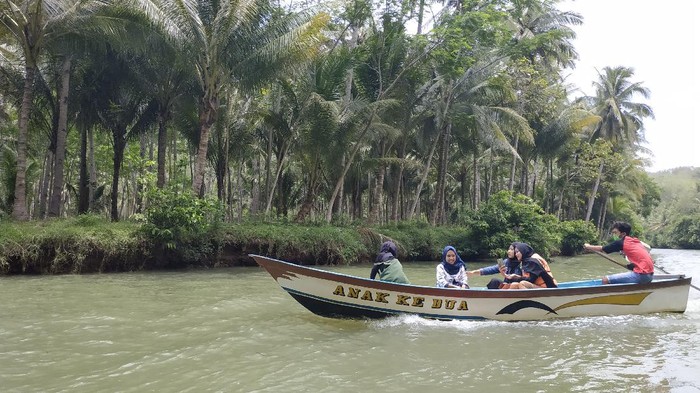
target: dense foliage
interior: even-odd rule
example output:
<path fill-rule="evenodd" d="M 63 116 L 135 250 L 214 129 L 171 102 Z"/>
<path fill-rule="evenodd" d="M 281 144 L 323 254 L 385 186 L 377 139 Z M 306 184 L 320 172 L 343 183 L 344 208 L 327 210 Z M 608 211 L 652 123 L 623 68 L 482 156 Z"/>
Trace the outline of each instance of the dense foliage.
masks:
<path fill-rule="evenodd" d="M 92 214 L 115 221 L 145 217 L 141 240 L 153 245 L 154 263 L 167 267 L 173 258 L 193 263 L 208 259 L 224 246 L 215 234 L 220 224 L 251 223 L 246 230 L 256 234 L 256 223 L 341 224 L 353 227 L 381 228 L 402 238 L 411 257 L 432 255 L 446 242 L 454 243 L 468 255 L 497 255 L 513 240 L 528 240 L 541 253 L 575 252 L 580 242 L 592 238 L 589 222 L 602 237 L 613 220 L 627 220 L 639 230 L 661 198 L 640 157 L 646 121 L 654 112 L 643 100 L 651 93 L 626 66 L 600 68 L 593 95 L 574 98 L 564 78 L 577 59 L 573 26 L 584 22 L 580 16 L 560 8 L 557 0 L 464 0 L 447 3 L 427 26 L 430 4 L 406 1 L 292 2 L 284 6 L 271 1 L 141 0 L 7 0 L 0 5 L 0 219 L 24 221 Z M 318 230 L 328 239 L 315 246 L 302 236 L 295 242 L 340 262 L 353 260 L 368 242 L 361 236 L 343 251 L 328 228 Z"/>
<path fill-rule="evenodd" d="M 215 200 L 197 198 L 190 193 L 174 190 L 161 190 L 157 189 L 148 193 L 150 203 L 146 212 L 146 222 L 141 226 L 139 233 L 142 239 L 147 243 L 152 245 L 152 252 L 158 267 L 179 267 L 213 259 L 218 255 L 218 249 L 221 242 L 219 233 L 223 216 L 223 212 L 219 203 Z"/>
<path fill-rule="evenodd" d="M 155 190 L 149 193 L 150 202 L 142 222 L 107 223 L 95 215 L 84 215 L 68 220 L 50 220 L 33 223 L 4 223 L 0 229 L 0 273 L 12 274 L 77 273 L 226 266 L 251 264 L 249 253 L 263 254 L 305 264 L 346 264 L 372 261 L 381 243 L 389 239 L 396 241 L 401 261 L 438 260 L 444 245 L 454 245 L 465 260 L 502 257 L 509 243 L 516 241 L 528 242 L 543 256 L 561 253 L 571 255 L 581 250 L 583 243 L 594 241 L 595 229 L 590 223 L 582 221 L 558 222 L 552 215 L 546 214 L 533 200 L 518 194 L 501 192 L 475 212 L 462 218 L 462 225 L 434 227 L 425 222 L 404 222 L 375 227 L 351 225 L 331 225 L 324 222 L 300 224 L 278 222 L 267 224 L 252 222 L 233 224 L 222 223 L 220 205 L 215 201 L 197 198 L 186 192 Z"/>
<path fill-rule="evenodd" d="M 700 200 L 698 196 L 700 192 L 700 168 L 678 168 L 653 174 L 654 181 L 659 184 L 661 203 L 651 211 L 644 221 L 644 225 L 648 230 L 648 240 L 654 247 L 663 248 L 675 248 L 700 249 Z"/>

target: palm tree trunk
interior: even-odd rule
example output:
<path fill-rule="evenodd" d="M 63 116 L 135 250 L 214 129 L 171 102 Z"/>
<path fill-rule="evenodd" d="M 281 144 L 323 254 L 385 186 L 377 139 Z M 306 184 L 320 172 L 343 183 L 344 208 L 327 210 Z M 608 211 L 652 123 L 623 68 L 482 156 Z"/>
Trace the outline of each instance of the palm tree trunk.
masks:
<path fill-rule="evenodd" d="M 605 164 L 601 161 L 599 168 L 597 177 L 590 195 L 589 197 L 586 216 L 585 217 L 585 221 L 589 221 L 591 216 L 594 203 L 602 176 L 604 165 Z"/>
<path fill-rule="evenodd" d="M 124 139 L 125 130 L 120 129 L 113 133 L 114 141 L 113 164 L 113 171 L 110 215 L 113 222 L 119 221 L 119 213 L 118 204 L 119 188 L 118 190 L 121 165 L 123 159 L 123 155 L 126 143 Z"/>
<path fill-rule="evenodd" d="M 422 29 L 423 17 L 425 5 L 425 0 L 419 0 L 419 7 L 417 25 L 417 30 L 416 34 L 421 36 L 422 32 Z"/>
<path fill-rule="evenodd" d="M 451 123 L 447 123 L 443 135 L 442 145 L 439 156 L 438 174 L 437 181 L 437 187 L 436 191 L 437 193 L 435 206 L 433 213 L 432 224 L 437 225 L 441 223 L 444 215 L 445 205 L 446 176 L 448 159 L 449 157 L 449 148 L 451 132 Z"/>
<path fill-rule="evenodd" d="M 59 95 L 58 110 L 59 110 L 55 157 L 53 170 L 54 176 L 54 180 L 49 205 L 49 209 L 48 213 L 49 217 L 60 217 L 61 205 L 64 187 L 64 165 L 66 149 L 68 101 L 71 64 L 71 57 L 69 56 L 64 59 L 61 74 L 61 86 Z"/>
<path fill-rule="evenodd" d="M 376 172 L 375 185 L 375 191 L 373 192 L 372 199 L 371 208 L 368 221 L 371 224 L 379 223 L 380 213 L 382 204 L 383 194 L 383 186 L 385 175 L 386 169 L 384 165 L 379 165 Z"/>
<path fill-rule="evenodd" d="M 493 170 L 494 166 L 493 153 L 489 155 L 489 165 L 488 169 L 486 182 L 485 199 L 488 200 L 491 194 L 491 192 L 493 184 Z M 466 177 L 466 168 L 465 170 L 465 179 Z"/>
<path fill-rule="evenodd" d="M 201 104 L 199 119 L 200 127 L 200 138 L 195 160 L 195 166 L 193 172 L 193 177 L 192 188 L 193 192 L 201 198 L 204 196 L 204 179 L 207 156 L 209 137 L 210 131 L 216 116 L 216 109 L 218 105 L 214 99 Z"/>
<path fill-rule="evenodd" d="M 341 214 L 342 212 L 343 205 L 344 189 L 344 183 L 345 185 L 344 181 L 341 185 L 338 195 L 335 202 L 333 206 L 333 210 L 334 214 Z M 345 163 L 346 156 L 344 152 L 341 157 L 341 167 L 344 167 Z"/>
<path fill-rule="evenodd" d="M 602 199 L 602 207 L 601 207 L 598 219 L 597 227 L 599 235 L 600 234 L 602 234 L 606 216 L 607 210 L 608 200 L 608 196 L 606 192 Z"/>
<path fill-rule="evenodd" d="M 268 190 L 266 206 L 265 211 L 265 215 L 269 214 L 276 189 L 277 189 L 280 178 L 287 155 L 289 147 L 291 143 L 284 142 L 283 145 L 282 151 L 278 154 L 276 167 L 274 180 L 272 183 L 272 187 Z"/>
<path fill-rule="evenodd" d="M 80 149 L 79 170 L 78 193 L 78 214 L 84 214 L 88 212 L 90 203 L 89 182 L 87 166 L 88 166 L 87 153 L 88 138 L 87 137 L 87 127 L 81 125 L 80 130 Z"/>
<path fill-rule="evenodd" d="M 379 150 L 379 163 L 376 171 L 375 184 L 375 190 L 373 193 L 371 207 L 369 215 L 369 223 L 371 224 L 378 223 L 381 209 L 381 202 L 383 198 L 383 189 L 386 166 L 381 163 L 385 153 L 385 142 L 381 140 Z"/>
<path fill-rule="evenodd" d="M 529 196 L 534 199 L 537 181 L 538 173 L 537 158 L 536 156 L 533 160 L 532 181 L 528 183 L 528 196 Z"/>
<path fill-rule="evenodd" d="M 250 214 L 254 216 L 258 214 L 260 210 L 260 179 L 261 175 L 260 166 L 260 157 L 257 153 L 253 161 L 253 166 L 251 194 Z"/>
<path fill-rule="evenodd" d="M 421 179 L 417 187 L 412 206 L 407 218 L 410 220 L 413 219 L 417 206 L 419 202 L 421 192 L 424 185 L 427 179 L 430 169 L 431 164 L 435 151 L 440 140 L 440 135 L 437 135 L 434 141 L 428 156 L 425 166 L 421 175 Z"/>
<path fill-rule="evenodd" d="M 215 135 L 217 142 L 216 147 L 218 147 L 220 151 L 216 155 L 216 159 L 214 165 L 216 182 L 217 196 L 218 201 L 223 202 L 225 201 L 225 190 L 226 168 L 224 158 L 226 154 L 226 150 L 224 138 L 222 130 L 216 130 Z"/>
<path fill-rule="evenodd" d="M 135 204 L 134 213 L 141 213 L 143 209 L 143 204 L 144 184 L 137 178 L 134 185 L 135 193 Z M 141 162 L 145 162 L 146 160 L 148 146 L 147 135 L 146 133 L 140 133 L 139 144 L 139 153 Z M 139 172 L 144 171 L 144 172 L 149 170 L 145 167 L 139 168 Z M 145 173 L 141 174 L 145 176 Z"/>
<path fill-rule="evenodd" d="M 369 130 L 373 122 L 376 115 L 377 109 L 373 109 L 369 116 L 366 124 L 362 131 L 358 135 L 356 143 L 339 177 L 329 200 L 329 205 L 326 212 L 326 221 L 330 222 L 332 218 L 333 208 L 334 203 L 344 182 L 345 177 L 350 167 L 354 162 L 354 158 L 363 142 L 365 136 Z"/>
<path fill-rule="evenodd" d="M 88 128 L 88 165 L 90 166 L 89 185 L 89 210 L 92 211 L 94 207 L 96 201 L 97 179 L 97 175 L 95 155 L 94 140 L 94 132 L 92 128 Z"/>
<path fill-rule="evenodd" d="M 17 165 L 15 182 L 14 199 L 12 215 L 16 220 L 23 221 L 29 219 L 26 200 L 26 179 L 27 157 L 27 145 L 28 123 L 29 114 L 32 104 L 32 98 L 33 86 L 36 69 L 32 64 L 25 65 L 25 73 L 23 95 L 18 126 L 17 151 Z"/>
<path fill-rule="evenodd" d="M 221 202 L 225 203 L 229 198 L 228 196 L 230 192 L 230 157 L 229 153 L 230 149 L 230 133 L 226 129 L 224 144 L 223 153 L 223 166 L 225 175 L 224 180 L 225 186 L 223 187 L 223 191 L 224 195 Z"/>
<path fill-rule="evenodd" d="M 480 172 L 478 169 L 478 149 L 476 146 L 473 155 L 473 170 L 474 174 L 473 175 L 474 179 L 473 184 L 474 188 L 473 201 L 473 209 L 478 209 L 481 202 L 481 181 Z"/>
<path fill-rule="evenodd" d="M 301 207 L 295 219 L 295 222 L 303 222 L 311 213 L 313 206 L 315 202 L 315 197 L 317 190 L 318 178 L 320 173 L 320 169 L 318 165 L 314 164 L 312 172 L 309 176 L 308 184 L 306 188 L 306 193 Z"/>
<path fill-rule="evenodd" d="M 45 155 L 41 182 L 39 188 L 39 196 L 34 216 L 39 219 L 44 219 L 46 216 L 49 192 L 51 189 L 52 173 L 51 169 L 53 166 L 54 154 L 51 149 L 47 149 Z"/>
<path fill-rule="evenodd" d="M 517 160 L 517 152 L 519 141 L 519 135 L 516 135 L 514 145 L 513 160 L 512 160 L 510 177 L 508 190 L 512 192 L 514 188 L 515 176 Z"/>
<path fill-rule="evenodd" d="M 237 213 L 238 223 L 242 222 L 243 218 L 243 176 L 242 174 L 243 164 L 241 161 L 238 166 L 237 177 L 237 186 L 238 194 L 237 209 Z"/>
<path fill-rule="evenodd" d="M 400 159 L 400 163 L 398 167 L 398 172 L 395 177 L 393 188 L 394 198 L 392 207 L 391 212 L 390 220 L 393 222 L 398 222 L 401 203 L 402 189 L 402 181 L 404 169 L 405 165 L 404 164 L 405 153 L 407 145 L 407 138 L 404 138 L 399 149 L 398 154 L 398 158 Z"/>
<path fill-rule="evenodd" d="M 165 169 L 167 153 L 167 130 L 166 125 L 168 118 L 167 111 L 160 109 L 158 116 L 158 125 L 157 170 L 157 181 L 156 186 L 160 189 L 164 188 L 166 179 L 165 174 Z"/>

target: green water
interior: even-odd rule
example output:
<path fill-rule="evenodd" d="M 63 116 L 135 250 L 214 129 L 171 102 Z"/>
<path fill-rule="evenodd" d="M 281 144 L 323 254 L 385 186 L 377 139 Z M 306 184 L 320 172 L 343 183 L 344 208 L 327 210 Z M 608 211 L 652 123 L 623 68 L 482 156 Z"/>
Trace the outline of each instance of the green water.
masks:
<path fill-rule="evenodd" d="M 700 392 L 700 292 L 691 289 L 687 313 L 577 319 L 539 322 L 509 322 L 429 321 L 414 317 L 399 317 L 378 321 L 349 321 L 318 318 L 299 305 L 260 268 L 234 268 L 208 271 L 0 278 L 0 392 L 420 392 L 451 389 L 479 391 L 513 389 L 523 392 L 547 391 L 614 392 Z M 622 270 L 600 257 L 556 258 L 550 264 L 559 281 L 592 278 Z M 671 273 L 685 273 L 700 279 L 700 251 L 654 250 L 657 263 Z M 433 285 L 435 263 L 404 264 L 406 273 L 414 283 Z M 328 268 L 348 274 L 368 275 L 370 266 Z M 470 285 L 485 285 L 489 277 L 470 278 Z"/>

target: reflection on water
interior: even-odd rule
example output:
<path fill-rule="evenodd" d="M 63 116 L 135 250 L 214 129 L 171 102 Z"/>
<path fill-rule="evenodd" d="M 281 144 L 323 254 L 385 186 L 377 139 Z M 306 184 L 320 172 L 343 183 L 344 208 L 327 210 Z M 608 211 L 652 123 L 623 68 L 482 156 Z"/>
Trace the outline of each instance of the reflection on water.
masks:
<path fill-rule="evenodd" d="M 328 320 L 311 314 L 280 289 L 266 273 L 255 267 L 195 272 L 42 277 L 9 277 L 0 279 L 0 385 L 5 392 L 56 392 L 233 391 L 250 392 L 425 391 L 429 389 L 518 389 L 525 392 L 543 391 L 614 392 L 698 392 L 700 363 L 700 292 L 692 290 L 685 314 L 583 318 L 542 322 L 440 321 L 404 316 L 375 321 Z M 559 281 L 592 278 L 621 271 L 619 267 L 593 254 L 579 258 L 556 258 L 550 263 Z M 653 250 L 657 263 L 670 273 L 685 273 L 700 278 L 699 251 Z M 434 285 L 434 263 L 404 263 L 408 277 L 417 284 Z M 330 268 L 347 274 L 368 275 L 370 266 Z M 490 277 L 470 278 L 472 286 L 484 286 Z"/>

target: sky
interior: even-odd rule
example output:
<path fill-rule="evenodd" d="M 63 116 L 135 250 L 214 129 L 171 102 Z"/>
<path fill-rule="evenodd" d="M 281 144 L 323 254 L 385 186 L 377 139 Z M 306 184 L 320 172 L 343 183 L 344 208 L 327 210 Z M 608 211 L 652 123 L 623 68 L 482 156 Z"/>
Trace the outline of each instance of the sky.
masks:
<path fill-rule="evenodd" d="M 558 4 L 559 10 L 576 12 L 583 17 L 583 25 L 573 27 L 578 36 L 573 42 L 579 57 L 576 67 L 567 77 L 566 81 L 579 87 L 581 94 L 593 95 L 592 81 L 597 80 L 597 71 L 607 66 L 612 67 L 621 66 L 634 68 L 633 82 L 640 82 L 652 92 L 648 100 L 639 96 L 637 101 L 649 104 L 654 111 L 655 119 L 645 119 L 646 146 L 651 152 L 651 164 L 647 169 L 650 173 L 682 166 L 700 167 L 700 3 L 693 0 L 642 1 L 638 0 L 567 0 Z"/>

